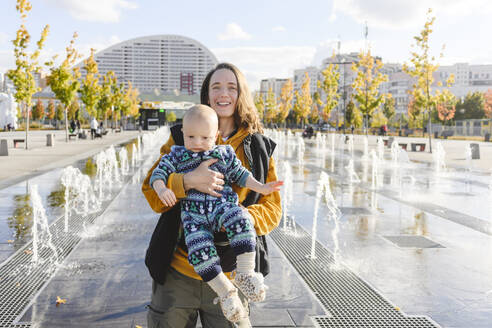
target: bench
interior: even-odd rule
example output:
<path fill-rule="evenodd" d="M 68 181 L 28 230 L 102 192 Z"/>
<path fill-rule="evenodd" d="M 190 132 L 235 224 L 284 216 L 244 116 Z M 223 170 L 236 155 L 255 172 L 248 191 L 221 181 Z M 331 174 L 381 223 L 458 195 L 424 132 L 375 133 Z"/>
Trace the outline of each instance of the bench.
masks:
<path fill-rule="evenodd" d="M 411 143 L 411 151 L 420 151 L 425 151 L 426 144 L 424 143 Z M 419 149 L 417 150 L 417 146 Z"/>
<path fill-rule="evenodd" d="M 383 139 L 384 146 L 388 146 L 388 139 Z"/>
<path fill-rule="evenodd" d="M 13 142 L 14 148 L 17 148 L 17 143 L 24 143 L 25 141 L 25 139 L 13 139 Z"/>
<path fill-rule="evenodd" d="M 73 137 L 76 141 L 78 136 L 78 135 L 74 133 L 72 133 L 68 135 L 70 141 Z"/>
<path fill-rule="evenodd" d="M 115 128 L 115 133 L 120 133 L 121 132 L 121 128 L 117 128 L 116 130 Z"/>
<path fill-rule="evenodd" d="M 403 150 L 407 150 L 407 143 L 398 143 L 399 145 Z"/>

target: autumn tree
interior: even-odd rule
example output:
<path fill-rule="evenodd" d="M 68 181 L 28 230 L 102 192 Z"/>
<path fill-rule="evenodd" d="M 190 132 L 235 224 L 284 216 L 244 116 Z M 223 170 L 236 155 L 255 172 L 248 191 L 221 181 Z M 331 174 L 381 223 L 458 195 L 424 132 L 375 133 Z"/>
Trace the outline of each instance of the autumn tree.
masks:
<path fill-rule="evenodd" d="M 131 83 L 132 82 L 128 82 L 128 88 L 127 86 L 125 97 L 125 101 L 127 104 L 128 111 L 125 110 L 124 113 L 125 115 L 129 115 L 135 118 L 139 116 L 139 93 L 138 89 L 134 88 L 133 87 Z"/>
<path fill-rule="evenodd" d="M 82 82 L 79 91 L 81 101 L 83 102 L 88 113 L 92 117 L 99 118 L 96 107 L 99 101 L 100 97 L 100 93 L 101 87 L 99 83 L 98 67 L 97 63 L 94 58 L 94 54 L 95 50 L 91 48 L 91 55 L 84 62 L 84 66 L 83 68 L 86 72 L 86 77 Z"/>
<path fill-rule="evenodd" d="M 58 130 L 59 122 L 61 122 L 64 118 L 64 110 L 65 112 L 64 106 L 60 103 L 59 102 L 56 106 L 55 114 L 56 126 Z"/>
<path fill-rule="evenodd" d="M 391 94 L 387 94 L 385 98 L 385 100 L 383 104 L 383 113 L 384 115 L 387 119 L 389 122 L 395 115 L 395 100 L 392 96 Z"/>
<path fill-rule="evenodd" d="M 484 106 L 484 113 L 487 118 L 492 118 L 492 89 L 488 89 L 486 93 L 485 91 L 484 98 L 485 101 Z"/>
<path fill-rule="evenodd" d="M 275 94 L 274 93 L 271 87 L 269 90 L 266 97 L 265 104 L 265 111 L 264 118 L 266 123 L 268 124 L 273 123 L 276 121 L 278 114 L 278 107 Z"/>
<path fill-rule="evenodd" d="M 291 79 L 288 79 L 283 85 L 281 89 L 279 104 L 278 117 L 278 121 L 281 123 L 285 123 L 290 111 L 292 106 L 292 102 L 294 94 L 293 93 L 293 84 Z"/>
<path fill-rule="evenodd" d="M 295 101 L 293 110 L 296 118 L 296 122 L 298 125 L 301 121 L 303 125 L 308 122 L 307 121 L 308 116 L 311 110 L 312 104 L 312 99 L 310 91 L 310 79 L 308 74 L 306 71 L 304 80 L 301 86 L 300 93 L 297 89 L 295 92 Z"/>
<path fill-rule="evenodd" d="M 117 84 L 117 79 L 113 71 L 108 71 L 104 77 L 103 76 L 103 81 L 101 85 L 100 92 L 100 96 L 98 104 L 99 114 L 98 116 L 102 119 L 102 118 L 106 121 L 112 114 L 113 107 L 115 103 L 115 96 L 114 91 Z M 107 126 L 106 122 L 104 126 Z"/>
<path fill-rule="evenodd" d="M 456 98 L 449 90 L 445 89 L 443 91 L 437 94 L 436 110 L 438 118 L 441 122 L 446 123 L 453 119 L 455 115 L 456 110 L 455 105 L 456 107 Z"/>
<path fill-rule="evenodd" d="M 30 54 L 28 49 L 30 44 L 31 37 L 25 25 L 28 12 L 32 9 L 31 3 L 27 0 L 17 0 L 16 9 L 20 14 L 21 18 L 21 25 L 16 34 L 16 39 L 12 41 L 14 46 L 15 68 L 8 71 L 7 76 L 12 82 L 15 88 L 14 97 L 24 110 L 24 114 L 26 121 L 26 126 L 25 149 L 28 149 L 28 138 L 30 110 L 32 103 L 32 95 L 41 89 L 37 87 L 33 74 L 39 72 L 41 68 L 38 62 L 39 56 L 49 32 L 49 25 L 46 25 L 43 29 L 39 40 L 36 44 L 36 49 Z"/>
<path fill-rule="evenodd" d="M 432 85 L 434 81 L 433 74 L 439 66 L 435 57 L 430 54 L 429 38 L 432 32 L 432 28 L 435 18 L 431 16 L 432 10 L 429 8 L 427 19 L 423 29 L 420 34 L 414 37 L 416 50 L 411 52 L 410 65 L 404 64 L 403 69 L 406 73 L 415 78 L 415 82 L 413 85 L 412 95 L 415 100 L 414 106 L 422 106 L 423 112 L 428 117 L 429 149 L 432 153 L 432 148 L 431 137 L 432 133 L 431 128 L 431 110 L 436 107 L 440 97 L 439 92 L 433 92 Z M 453 82 L 455 76 L 451 75 L 446 83 L 449 85 Z M 443 56 L 441 52 L 439 59 Z M 442 86 L 439 82 L 437 86 Z"/>
<path fill-rule="evenodd" d="M 44 106 L 41 100 L 38 98 L 33 110 L 32 115 L 33 120 L 40 120 L 45 116 L 44 109 L 45 111 Z"/>
<path fill-rule="evenodd" d="M 313 93 L 312 98 L 313 102 L 311 111 L 309 115 L 309 122 L 314 124 L 318 123 L 321 117 L 326 118 L 326 115 L 322 115 L 324 114 L 320 111 L 320 108 L 323 103 L 321 100 L 321 96 L 320 95 L 317 91 Z"/>
<path fill-rule="evenodd" d="M 55 117 L 55 105 L 53 99 L 50 99 L 48 103 L 47 110 L 47 112 L 46 117 L 51 120 L 53 120 Z"/>
<path fill-rule="evenodd" d="M 48 76 L 47 83 L 61 104 L 63 104 L 65 115 L 65 122 L 66 142 L 69 142 L 68 119 L 68 108 L 76 97 L 77 92 L 79 89 L 80 83 L 78 80 L 80 76 L 79 68 L 74 66 L 79 56 L 74 46 L 75 41 L 77 37 L 77 33 L 74 33 L 71 41 L 66 49 L 66 55 L 61 64 L 57 67 L 53 67 L 53 61 L 50 65 L 50 75 Z"/>
<path fill-rule="evenodd" d="M 323 78 L 318 83 L 318 88 L 322 89 L 326 97 L 326 101 L 324 105 L 321 109 L 321 115 L 326 123 L 330 116 L 332 110 L 337 107 L 340 97 L 338 90 L 340 75 L 339 66 L 331 63 L 321 72 Z"/>
<path fill-rule="evenodd" d="M 347 126 L 353 126 L 356 128 L 361 128 L 362 126 L 362 114 L 358 110 L 355 105 L 352 99 L 348 102 L 345 112 L 345 116 L 344 119 L 345 121 Z"/>
<path fill-rule="evenodd" d="M 80 106 L 78 100 L 78 98 L 75 98 L 70 104 L 68 107 L 67 115 L 68 113 L 68 119 L 72 120 L 80 120 L 81 116 L 80 110 Z"/>
<path fill-rule="evenodd" d="M 169 122 L 175 122 L 177 118 L 176 119 L 176 114 L 173 112 L 169 112 L 167 113 L 166 114 L 166 121 Z"/>
<path fill-rule="evenodd" d="M 263 97 L 261 93 L 259 92 L 255 94 L 254 102 L 255 106 L 258 112 L 259 117 L 262 122 L 264 119 L 264 111 L 265 107 Z"/>
<path fill-rule="evenodd" d="M 379 107 L 384 100 L 384 95 L 379 92 L 379 87 L 381 83 L 388 80 L 388 76 L 381 72 L 383 65 L 381 61 L 371 56 L 370 49 L 367 52 L 361 51 L 358 56 L 358 62 L 352 63 L 352 69 L 356 74 L 352 87 L 354 90 L 353 96 L 357 102 L 357 108 L 363 115 L 364 126 L 367 134 L 367 128 L 369 123 L 369 119 L 372 115 L 375 109 Z"/>

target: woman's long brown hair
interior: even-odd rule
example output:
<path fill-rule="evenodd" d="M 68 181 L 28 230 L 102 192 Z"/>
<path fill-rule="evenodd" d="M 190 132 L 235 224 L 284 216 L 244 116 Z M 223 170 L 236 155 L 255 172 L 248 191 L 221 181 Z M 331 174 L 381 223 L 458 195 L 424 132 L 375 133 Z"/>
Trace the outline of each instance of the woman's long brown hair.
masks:
<path fill-rule="evenodd" d="M 235 66 L 229 63 L 220 63 L 208 73 L 203 82 L 200 93 L 201 103 L 205 105 L 209 105 L 209 88 L 212 75 L 218 70 L 223 69 L 227 69 L 233 72 L 236 78 L 238 86 L 238 97 L 234 114 L 234 120 L 237 127 L 245 127 L 249 133 L 254 133 L 256 132 L 263 133 L 263 129 L 259 119 L 258 112 L 255 106 L 245 78 L 241 71 Z"/>

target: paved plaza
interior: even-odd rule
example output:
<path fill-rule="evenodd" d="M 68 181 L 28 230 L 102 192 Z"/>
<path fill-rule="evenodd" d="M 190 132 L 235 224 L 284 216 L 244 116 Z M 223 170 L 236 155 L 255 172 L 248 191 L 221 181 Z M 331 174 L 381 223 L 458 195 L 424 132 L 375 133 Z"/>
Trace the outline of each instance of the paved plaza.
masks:
<path fill-rule="evenodd" d="M 492 192 L 491 188 L 492 143 L 479 142 L 480 158 L 467 162 L 465 156 L 466 141 L 440 140 L 446 155 L 447 169 L 434 173 L 432 153 L 408 151 L 411 162 L 397 167 L 391 164 L 389 148 L 385 148 L 385 162 L 381 167 L 382 187 L 372 188 L 370 165 L 362 160 L 362 136 L 355 139 L 354 166 L 361 181 L 350 183 L 344 170 L 351 156 L 341 150 L 332 162 L 328 150 L 324 157 L 314 139 L 306 140 L 302 161 L 298 161 L 297 149 L 293 143 L 279 142 L 277 162 L 279 174 L 284 179 L 283 162 L 292 165 L 293 199 L 288 208 L 289 224 L 286 231 L 283 224 L 268 237 L 272 271 L 265 279 L 269 288 L 266 302 L 251 305 L 251 320 L 254 327 L 450 327 L 475 328 L 492 326 L 492 258 L 488 255 L 492 249 Z M 3 222 L 0 226 L 0 284 L 6 294 L 19 295 L 15 291 L 30 288 L 34 280 L 45 281 L 32 298 L 14 314 L 0 313 L 0 318 L 10 315 L 16 318 L 7 327 L 146 327 L 146 306 L 149 302 L 151 283 L 144 261 L 145 251 L 158 218 L 150 209 L 140 191 L 141 180 L 158 154 L 157 146 L 154 152 L 147 153 L 91 221 L 78 224 L 77 242 L 72 245 L 59 268 L 45 278 L 32 272 L 22 281 L 22 268 L 18 269 L 18 281 L 3 285 L 10 277 L 2 276 L 2 269 L 24 250 L 22 244 L 7 242 L 12 228 Z M 13 209 L 5 201 L 25 192 L 28 184 L 44 185 L 45 200 L 59 178 L 61 169 L 68 165 L 82 166 L 85 159 L 108 147 L 125 143 L 139 135 L 135 130 L 111 133 L 101 140 L 73 140 L 66 144 L 63 133 L 57 133 L 55 147 L 46 147 L 46 133 L 34 133 L 31 149 L 12 148 L 11 141 L 16 135 L 0 133 L 0 139 L 9 139 L 9 156 L 0 158 L 0 221 L 6 221 Z M 322 172 L 329 174 L 332 193 L 340 212 L 338 220 L 329 219 L 327 208 L 321 205 L 316 228 L 313 222 L 316 187 Z M 429 140 L 418 138 L 397 138 L 400 143 L 425 142 Z M 376 137 L 369 136 L 369 149 L 376 149 Z M 59 218 L 62 211 L 54 209 L 50 215 Z M 309 258 L 313 244 L 317 260 Z M 57 296 L 66 300 L 65 304 L 56 305 Z M 73 217 L 71 223 L 75 228 L 79 218 Z M 310 242 L 314 232 L 317 242 Z"/>

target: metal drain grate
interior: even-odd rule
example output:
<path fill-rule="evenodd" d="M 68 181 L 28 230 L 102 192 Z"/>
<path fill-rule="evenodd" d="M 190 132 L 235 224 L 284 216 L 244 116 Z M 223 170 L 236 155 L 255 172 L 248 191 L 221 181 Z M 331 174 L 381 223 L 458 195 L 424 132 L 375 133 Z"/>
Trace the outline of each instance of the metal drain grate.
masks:
<path fill-rule="evenodd" d="M 283 233 L 281 229 L 275 229 L 270 235 L 294 267 L 312 290 L 328 312 L 333 317 L 313 317 L 316 327 L 378 327 L 405 327 L 434 328 L 439 326 L 430 319 L 423 316 L 416 317 L 412 316 L 406 316 L 364 281 L 348 269 L 344 267 L 338 270 L 329 269 L 334 263 L 332 254 L 318 242 L 316 242 L 316 260 L 307 259 L 306 255 L 310 254 L 311 244 L 311 237 L 301 226 L 297 225 L 297 236 Z"/>
<path fill-rule="evenodd" d="M 32 326 L 28 323 L 16 324 L 15 321 L 23 312 L 32 300 L 43 288 L 49 281 L 57 269 L 49 260 L 53 256 L 53 252 L 45 247 L 39 254 L 40 264 L 34 267 L 31 264 L 32 254 L 26 250 L 32 249 L 32 240 L 21 248 L 2 264 L 0 268 L 0 328 L 29 328 Z M 84 226 L 90 226 L 98 216 L 102 214 L 131 178 L 129 175 L 125 180 L 121 188 L 113 193 L 110 200 L 102 202 L 101 210 L 83 217 L 79 215 L 72 215 L 69 219 L 70 233 L 64 233 L 64 218 L 63 216 L 54 221 L 49 228 L 52 235 L 52 241 L 58 252 L 58 258 L 61 263 L 69 254 L 72 250 L 81 240 L 80 233 L 83 232 Z"/>
<path fill-rule="evenodd" d="M 395 236 L 382 236 L 386 239 L 399 247 L 404 248 L 445 248 L 440 244 L 435 242 L 423 236 L 409 235 L 399 235 Z"/>

